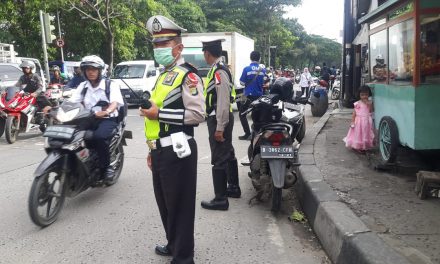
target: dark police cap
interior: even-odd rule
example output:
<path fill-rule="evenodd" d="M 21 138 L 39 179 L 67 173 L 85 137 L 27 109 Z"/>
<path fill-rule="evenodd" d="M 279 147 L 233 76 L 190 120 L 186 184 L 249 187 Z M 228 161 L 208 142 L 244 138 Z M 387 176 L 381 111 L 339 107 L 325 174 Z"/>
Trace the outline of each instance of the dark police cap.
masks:
<path fill-rule="evenodd" d="M 202 49 L 203 51 L 207 49 L 218 48 L 222 49 L 222 44 L 220 44 L 226 40 L 223 38 L 215 38 L 203 37 L 199 39 L 202 43 Z"/>

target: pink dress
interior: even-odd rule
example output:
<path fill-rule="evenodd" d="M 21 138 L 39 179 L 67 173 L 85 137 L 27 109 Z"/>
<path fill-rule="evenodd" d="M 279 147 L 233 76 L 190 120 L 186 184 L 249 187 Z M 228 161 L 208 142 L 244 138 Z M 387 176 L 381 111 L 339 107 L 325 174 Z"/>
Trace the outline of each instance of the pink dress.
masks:
<path fill-rule="evenodd" d="M 343 140 L 346 144 L 346 148 L 347 147 L 358 150 L 367 150 L 373 148 L 374 136 L 373 123 L 372 119 L 371 114 L 367 105 L 360 101 L 354 102 L 354 110 L 356 114 L 354 128 L 350 128 L 347 135 Z"/>

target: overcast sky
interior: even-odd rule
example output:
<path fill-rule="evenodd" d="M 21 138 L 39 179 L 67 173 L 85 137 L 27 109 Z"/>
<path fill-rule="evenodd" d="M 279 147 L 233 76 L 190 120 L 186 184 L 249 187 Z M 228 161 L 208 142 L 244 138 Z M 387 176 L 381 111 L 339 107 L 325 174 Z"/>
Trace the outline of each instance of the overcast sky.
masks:
<path fill-rule="evenodd" d="M 304 27 L 308 34 L 312 34 L 321 35 L 328 38 L 337 40 L 338 42 L 342 43 L 342 38 L 340 34 L 343 27 L 344 0 L 302 0 L 302 5 L 294 8 L 289 8 L 285 16 L 291 18 L 298 18 L 299 23 Z"/>

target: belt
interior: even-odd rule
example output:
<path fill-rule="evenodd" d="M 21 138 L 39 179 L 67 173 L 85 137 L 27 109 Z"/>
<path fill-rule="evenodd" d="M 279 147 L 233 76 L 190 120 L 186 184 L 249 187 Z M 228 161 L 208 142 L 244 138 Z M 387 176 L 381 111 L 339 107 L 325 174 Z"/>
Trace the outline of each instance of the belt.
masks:
<path fill-rule="evenodd" d="M 167 136 L 167 137 L 160 138 L 155 140 L 147 140 L 147 144 L 150 149 L 150 150 L 154 150 L 165 147 L 171 146 L 172 144 L 171 136 Z M 185 134 L 186 138 L 186 139 L 190 139 L 193 137 Z"/>

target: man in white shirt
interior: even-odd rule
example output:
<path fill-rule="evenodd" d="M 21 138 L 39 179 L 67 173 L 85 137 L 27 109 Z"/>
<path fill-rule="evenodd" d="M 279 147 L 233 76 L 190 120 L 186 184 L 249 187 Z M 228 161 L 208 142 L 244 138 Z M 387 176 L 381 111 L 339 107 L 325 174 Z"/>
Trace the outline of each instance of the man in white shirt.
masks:
<path fill-rule="evenodd" d="M 82 103 L 86 109 L 91 109 L 95 112 L 96 121 L 93 125 L 94 132 L 93 137 L 94 146 L 97 152 L 99 160 L 99 165 L 101 169 L 103 180 L 110 182 L 113 178 L 115 173 L 114 169 L 110 166 L 110 151 L 109 147 L 113 132 L 118 124 L 117 120 L 119 107 L 125 105 L 120 91 L 120 87 L 116 84 L 104 79 L 102 74 L 105 64 L 103 60 L 97 56 L 91 55 L 83 58 L 81 62 L 80 67 L 86 80 L 80 84 L 69 101 L 76 103 Z M 99 101 L 104 101 L 106 106 L 96 106 Z"/>

